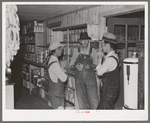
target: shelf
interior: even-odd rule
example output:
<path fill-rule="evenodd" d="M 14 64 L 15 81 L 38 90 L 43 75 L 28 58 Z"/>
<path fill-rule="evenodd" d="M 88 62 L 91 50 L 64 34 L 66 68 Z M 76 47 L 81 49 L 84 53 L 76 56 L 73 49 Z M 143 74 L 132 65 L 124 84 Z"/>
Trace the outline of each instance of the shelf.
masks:
<path fill-rule="evenodd" d="M 70 89 L 74 91 L 75 91 L 75 89 L 71 87 L 70 88 L 67 84 L 65 87 Z"/>
<path fill-rule="evenodd" d="M 133 40 L 127 40 L 129 41 L 121 40 L 117 40 L 117 43 L 124 43 L 122 44 L 129 43 L 144 43 L 144 40 L 135 41 Z"/>
<path fill-rule="evenodd" d="M 48 67 L 48 66 L 41 63 L 37 63 L 32 61 L 27 60 L 23 60 L 24 63 L 30 64 L 35 66 L 40 67 L 47 69 Z"/>
<path fill-rule="evenodd" d="M 59 42 L 62 43 L 81 43 L 79 42 Z"/>
<path fill-rule="evenodd" d="M 41 47 L 48 48 L 50 46 L 41 46 L 37 45 L 36 47 Z"/>
<path fill-rule="evenodd" d="M 26 53 L 30 53 L 35 54 L 35 52 L 23 52 Z"/>
<path fill-rule="evenodd" d="M 74 106 L 76 105 L 70 101 L 65 99 L 65 101 L 73 105 Z"/>
<path fill-rule="evenodd" d="M 22 36 L 35 35 L 37 33 L 44 33 L 42 32 L 30 32 L 26 34 L 21 34 L 21 36 Z"/>
<path fill-rule="evenodd" d="M 31 42 L 29 43 L 23 43 L 20 45 L 35 45 L 35 42 Z"/>
<path fill-rule="evenodd" d="M 67 31 L 67 29 L 72 30 L 78 29 L 87 28 L 87 24 L 82 24 L 78 25 L 65 27 L 61 27 L 53 29 L 53 31 Z"/>

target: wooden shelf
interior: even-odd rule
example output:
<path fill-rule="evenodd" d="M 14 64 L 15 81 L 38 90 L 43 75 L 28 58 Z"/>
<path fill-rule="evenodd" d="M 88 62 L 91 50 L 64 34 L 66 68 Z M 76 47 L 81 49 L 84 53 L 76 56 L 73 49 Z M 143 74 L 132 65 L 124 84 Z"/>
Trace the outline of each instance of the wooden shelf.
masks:
<path fill-rule="evenodd" d="M 26 34 L 21 34 L 21 36 L 22 36 L 35 35 L 37 33 L 44 33 L 42 32 L 30 32 Z"/>
<path fill-rule="evenodd" d="M 71 26 L 65 27 L 61 27 L 53 29 L 53 31 L 67 31 L 69 28 L 69 30 L 73 30 L 78 29 L 87 28 L 87 24 L 81 24 L 79 25 Z"/>
<path fill-rule="evenodd" d="M 127 43 L 144 43 L 144 40 L 135 41 L 133 40 L 123 41 L 125 40 L 117 40 L 117 43 L 124 43 L 122 44 Z"/>
<path fill-rule="evenodd" d="M 48 66 L 41 63 L 37 63 L 32 61 L 27 60 L 23 60 L 24 63 L 30 64 L 35 66 L 40 67 L 47 69 L 48 67 Z"/>
<path fill-rule="evenodd" d="M 74 106 L 76 105 L 70 101 L 66 99 L 65 100 L 65 101 L 73 105 Z"/>
<path fill-rule="evenodd" d="M 79 42 L 68 42 L 71 43 L 81 43 Z M 62 43 L 68 43 L 66 42 L 59 42 Z"/>
<path fill-rule="evenodd" d="M 38 45 L 35 47 L 39 47 L 48 48 L 50 46 L 42 46 Z"/>
<path fill-rule="evenodd" d="M 65 87 L 70 89 L 74 91 L 75 91 L 75 89 L 71 87 L 70 88 L 67 84 Z"/>

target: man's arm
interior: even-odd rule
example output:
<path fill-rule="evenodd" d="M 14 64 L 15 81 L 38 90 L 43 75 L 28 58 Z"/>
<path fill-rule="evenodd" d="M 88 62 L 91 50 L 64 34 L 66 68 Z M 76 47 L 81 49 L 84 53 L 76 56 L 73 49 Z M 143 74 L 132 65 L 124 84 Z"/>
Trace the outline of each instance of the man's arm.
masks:
<path fill-rule="evenodd" d="M 113 58 L 107 58 L 102 64 L 100 63 L 96 68 L 97 74 L 100 76 L 104 75 L 103 74 L 113 70 L 117 67 L 117 63 L 115 59 Z"/>
<path fill-rule="evenodd" d="M 54 64 L 50 66 L 56 76 L 63 82 L 65 82 L 67 80 L 67 76 L 60 66 L 59 63 L 55 62 L 57 63 L 52 63 Z"/>

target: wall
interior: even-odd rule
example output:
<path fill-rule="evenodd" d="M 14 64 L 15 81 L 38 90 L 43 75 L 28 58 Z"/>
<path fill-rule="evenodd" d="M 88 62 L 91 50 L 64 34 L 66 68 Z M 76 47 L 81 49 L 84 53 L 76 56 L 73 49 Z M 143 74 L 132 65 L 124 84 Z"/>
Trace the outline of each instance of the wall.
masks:
<path fill-rule="evenodd" d="M 95 6 L 92 8 L 87 9 L 78 11 L 71 13 L 61 16 L 57 17 L 47 20 L 47 24 L 55 23 L 56 22 L 62 21 L 61 27 L 63 27 L 75 25 L 84 24 L 84 23 L 91 24 L 98 24 L 98 17 L 99 13 L 107 11 L 112 10 L 119 8 L 124 7 L 124 5 L 102 5 L 100 6 L 96 6 L 95 8 Z"/>

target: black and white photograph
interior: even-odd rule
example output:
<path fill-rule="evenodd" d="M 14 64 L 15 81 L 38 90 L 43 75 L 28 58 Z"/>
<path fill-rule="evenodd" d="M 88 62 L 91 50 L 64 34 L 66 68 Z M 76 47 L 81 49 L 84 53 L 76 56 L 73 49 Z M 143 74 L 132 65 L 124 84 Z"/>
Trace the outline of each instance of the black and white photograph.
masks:
<path fill-rule="evenodd" d="M 37 2 L 2 2 L 2 88 L 2 120 L 5 121 L 148 121 L 148 2 L 144 1 L 138 2 L 89 2 Z"/>

